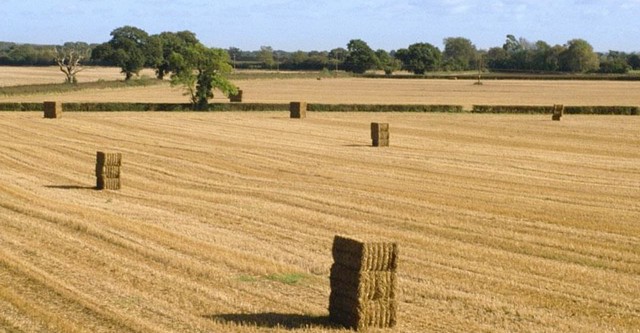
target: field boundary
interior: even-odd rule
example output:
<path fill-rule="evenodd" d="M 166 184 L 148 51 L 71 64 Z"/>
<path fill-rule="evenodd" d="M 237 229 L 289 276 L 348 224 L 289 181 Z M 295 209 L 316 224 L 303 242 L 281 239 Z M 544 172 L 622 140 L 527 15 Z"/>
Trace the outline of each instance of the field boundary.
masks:
<path fill-rule="evenodd" d="M 601 74 L 521 74 L 499 73 L 482 73 L 480 76 L 481 80 L 521 80 L 525 81 L 529 80 L 556 81 L 575 80 L 580 81 L 640 81 L 640 75 Z M 478 80 L 478 73 L 471 74 L 467 73 L 455 74 L 457 73 L 447 73 L 445 74 L 426 74 L 422 75 L 410 74 L 394 74 L 390 75 L 382 74 L 363 74 L 358 77 L 375 79 L 445 79 Z M 358 78 L 357 74 L 353 76 Z"/>
<path fill-rule="evenodd" d="M 331 104 L 307 103 L 308 111 L 362 112 L 464 112 L 462 105 L 432 105 L 408 104 L 404 105 L 396 104 Z M 185 112 L 194 111 L 191 103 L 62 103 L 62 107 L 65 112 L 117 112 L 122 111 L 145 112 L 153 111 L 166 112 Z M 289 111 L 289 103 L 210 103 L 205 111 L 214 112 L 243 111 L 251 112 L 270 111 Z M 43 111 L 43 103 L 0 103 L 0 111 Z"/>
<path fill-rule="evenodd" d="M 553 114 L 553 105 L 545 106 L 519 105 L 473 105 L 471 112 L 474 113 L 498 113 L 521 114 Z M 634 106 L 564 106 L 564 114 L 581 114 L 604 115 L 640 115 L 640 107 Z"/>
<path fill-rule="evenodd" d="M 416 104 L 335 104 L 307 103 L 307 111 L 314 112 L 410 112 L 425 113 L 429 112 L 452 113 L 462 113 L 466 112 L 475 113 L 514 114 L 553 114 L 553 105 L 473 105 L 471 110 L 465 110 L 462 105 Z M 62 103 L 62 109 L 66 112 L 194 112 L 192 104 L 188 103 Z M 289 103 L 210 103 L 207 109 L 197 112 L 239 112 L 289 111 Z M 614 115 L 640 115 L 640 107 L 636 106 L 565 106 L 565 114 Z M 24 103 L 16 102 L 0 103 L 0 111 L 11 112 L 44 111 L 44 104 L 31 102 Z"/>
<path fill-rule="evenodd" d="M 140 78 L 127 81 L 115 80 L 117 81 L 106 81 L 102 80 L 90 82 L 84 82 L 75 84 L 61 83 L 55 83 L 33 84 L 8 86 L 0 87 L 0 96 L 30 95 L 33 94 L 60 93 L 64 93 L 95 89 L 111 89 L 135 87 L 144 87 L 161 84 L 167 81 L 162 81 L 162 80 L 147 78 Z"/>

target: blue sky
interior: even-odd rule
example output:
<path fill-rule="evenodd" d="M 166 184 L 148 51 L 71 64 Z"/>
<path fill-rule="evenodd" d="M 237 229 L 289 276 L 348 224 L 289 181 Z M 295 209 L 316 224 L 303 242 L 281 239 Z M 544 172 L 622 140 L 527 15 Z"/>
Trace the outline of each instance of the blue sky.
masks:
<path fill-rule="evenodd" d="M 616 50 L 630 52 L 640 52 L 640 0 L 366 0 L 230 0 L 226 1 L 206 0 L 13 0 L 0 0 L 2 11 L 0 23 L 0 41 L 46 44 L 59 44 L 69 41 L 82 41 L 97 43 L 108 41 L 111 30 L 126 25 L 133 25 L 153 34 L 165 31 L 191 30 L 205 45 L 225 48 L 234 46 L 244 50 L 258 50 L 262 45 L 289 51 L 329 50 L 338 47 L 345 47 L 349 40 L 358 38 L 367 42 L 372 48 L 390 50 L 406 47 L 417 42 L 427 42 L 442 48 L 442 40 L 447 37 L 464 37 L 470 39 L 479 49 L 502 45 L 507 34 L 523 37 L 532 42 L 543 40 L 553 45 L 564 44 L 570 39 L 581 38 L 591 43 L 596 51 Z"/>

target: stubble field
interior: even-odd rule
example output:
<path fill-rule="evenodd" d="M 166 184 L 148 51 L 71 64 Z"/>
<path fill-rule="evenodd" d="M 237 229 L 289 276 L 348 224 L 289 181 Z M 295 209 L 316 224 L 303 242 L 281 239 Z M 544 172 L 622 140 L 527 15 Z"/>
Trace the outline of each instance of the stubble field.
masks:
<path fill-rule="evenodd" d="M 557 123 L 546 116 L 518 115 L 327 113 L 310 113 L 305 120 L 292 120 L 285 111 L 252 113 L 65 113 L 60 120 L 43 119 L 41 113 L 0 113 L 0 332 L 340 332 L 327 322 L 332 239 L 335 234 L 397 242 L 400 246 L 398 332 L 638 332 L 640 317 L 640 118 L 629 116 L 567 116 Z M 96 150 L 123 152 L 123 190 L 96 192 L 94 171 Z M 369 122 L 390 122 L 391 148 L 370 148 Z M 332 81 L 309 80 L 297 85 L 314 93 L 310 86 Z M 263 82 L 238 82 L 243 88 Z M 333 80 L 340 89 L 345 81 Z"/>
<path fill-rule="evenodd" d="M 325 78 L 321 80 L 292 78 L 286 78 L 287 74 L 283 73 L 280 79 L 265 79 L 243 80 L 234 82 L 244 91 L 243 102 L 287 103 L 291 101 L 304 101 L 315 103 L 407 104 L 445 104 L 462 105 L 469 110 L 473 104 L 506 105 L 547 105 L 560 104 L 576 106 L 600 105 L 605 106 L 640 106 L 640 81 L 537 81 L 515 80 L 484 80 L 482 86 L 475 86 L 471 80 L 416 80 L 345 78 Z M 62 102 L 111 102 L 188 103 L 188 99 L 180 87 L 171 87 L 168 80 L 166 84 L 143 87 L 82 91 L 62 94 L 0 96 L 0 102 L 41 102 L 47 100 L 58 100 Z M 47 68 L 7 69 L 7 75 L 0 78 L 0 87 L 13 84 L 60 83 L 64 78 L 57 68 L 48 67 Z M 110 68 L 89 68 L 77 75 L 81 82 L 122 79 L 118 69 Z M 228 102 L 228 98 L 217 92 L 212 102 Z M 141 75 L 153 77 L 153 70 L 144 70 Z M 6 67 L 0 67 L 4 73 Z"/>

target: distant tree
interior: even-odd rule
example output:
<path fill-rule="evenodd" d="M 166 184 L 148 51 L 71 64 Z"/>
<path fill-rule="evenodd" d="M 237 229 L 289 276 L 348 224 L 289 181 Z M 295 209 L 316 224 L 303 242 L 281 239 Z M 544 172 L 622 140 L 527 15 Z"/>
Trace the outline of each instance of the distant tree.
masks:
<path fill-rule="evenodd" d="M 294 68 L 298 68 L 303 66 L 303 65 L 309 58 L 308 54 L 305 52 L 299 50 L 290 55 L 289 62 L 294 65 Z"/>
<path fill-rule="evenodd" d="M 242 57 L 242 51 L 240 48 L 234 47 L 229 47 L 229 48 L 227 51 L 233 64 L 234 70 L 236 66 L 236 61 Z"/>
<path fill-rule="evenodd" d="M 566 50 L 560 55 L 560 66 L 563 71 L 578 73 L 583 73 L 593 71 L 597 71 L 599 68 L 599 59 L 597 55 L 593 50 L 592 46 L 587 41 L 580 39 L 569 40 L 566 46 Z"/>
<path fill-rule="evenodd" d="M 380 49 L 375 52 L 378 60 L 378 68 L 384 71 L 386 75 L 391 75 L 395 71 L 401 69 L 402 63 L 397 59 L 393 57 L 386 51 L 382 49 Z"/>
<path fill-rule="evenodd" d="M 359 39 L 354 39 L 349 42 L 347 46 L 347 50 L 348 52 L 344 64 L 346 70 L 358 74 L 362 74 L 369 70 L 376 68 L 378 61 L 374 51 L 369 47 L 367 43 Z"/>
<path fill-rule="evenodd" d="M 83 70 L 81 62 L 90 57 L 90 48 L 87 43 L 79 42 L 74 43 L 69 42 L 55 48 L 56 53 L 55 60 L 59 67 L 60 71 L 64 73 L 66 77 L 65 79 L 65 83 L 76 84 L 77 82 L 76 74 Z"/>
<path fill-rule="evenodd" d="M 5 56 L 7 64 L 29 66 L 46 66 L 55 64 L 54 61 L 56 54 L 54 47 L 50 46 L 35 45 L 29 44 L 14 44 L 6 50 Z"/>
<path fill-rule="evenodd" d="M 510 65 L 509 59 L 509 55 L 505 49 L 501 47 L 491 47 L 487 52 L 485 61 L 488 68 L 492 70 L 501 70 L 508 69 Z"/>
<path fill-rule="evenodd" d="M 558 71 L 560 67 L 560 55 L 565 49 L 562 45 L 551 46 L 547 43 L 543 41 L 537 41 L 534 48 L 533 52 L 533 56 L 531 60 L 531 68 L 540 71 L 544 71 L 549 72 L 554 71 Z"/>
<path fill-rule="evenodd" d="M 155 57 L 155 51 L 150 57 L 149 42 L 149 35 L 144 31 L 138 28 L 130 26 L 125 26 L 111 31 L 111 40 L 95 48 L 92 54 L 92 58 L 96 60 L 104 60 L 112 62 L 118 66 L 125 75 L 125 80 L 131 79 L 134 74 L 138 74 L 141 69 L 149 62 L 149 58 Z"/>
<path fill-rule="evenodd" d="M 444 39 L 445 48 L 444 49 L 443 56 L 446 69 L 454 71 L 461 71 L 470 70 L 476 67 L 477 50 L 474 44 L 468 39 L 460 37 L 452 37 Z"/>
<path fill-rule="evenodd" d="M 408 64 L 410 59 L 409 54 L 409 50 L 405 48 L 403 48 L 393 51 L 393 57 L 400 61 L 402 68 L 408 70 L 407 65 Z"/>
<path fill-rule="evenodd" d="M 272 47 L 268 46 L 261 46 L 260 49 L 259 58 L 265 68 L 273 69 L 273 67 L 276 63 L 274 59 L 274 51 Z"/>
<path fill-rule="evenodd" d="M 508 34 L 502 48 L 506 51 L 508 58 L 505 69 L 520 70 L 532 70 L 532 65 L 533 51 L 535 46 L 523 37 L 517 39 L 514 35 Z"/>
<path fill-rule="evenodd" d="M 406 59 L 404 59 L 404 65 L 406 69 L 411 71 L 415 74 L 421 75 L 428 71 L 434 71 L 440 69 L 442 55 L 439 49 L 431 44 L 427 43 L 416 43 L 409 46 L 407 50 L 407 54 L 402 56 Z"/>
<path fill-rule="evenodd" d="M 308 57 L 304 64 L 304 69 L 317 69 L 317 70 L 326 68 L 330 65 L 329 60 L 329 53 L 325 51 L 311 51 L 308 53 Z"/>
<path fill-rule="evenodd" d="M 604 73 L 608 73 L 625 74 L 629 72 L 632 68 L 629 64 L 627 55 L 625 53 L 616 51 L 610 51 L 606 54 L 603 54 L 600 58 L 600 63 L 599 72 Z"/>
<path fill-rule="evenodd" d="M 330 51 L 328 55 L 329 62 L 332 67 L 336 70 L 338 70 L 340 65 L 344 63 L 346 56 L 348 52 L 346 49 L 342 48 L 335 48 Z"/>
<path fill-rule="evenodd" d="M 170 65 L 174 70 L 172 74 L 172 85 L 182 85 L 185 89 L 190 98 L 193 105 L 196 110 L 203 110 L 207 108 L 208 100 L 214 97 L 213 90 L 217 89 L 226 95 L 237 93 L 237 89 L 226 77 L 232 70 L 228 53 L 223 49 L 208 48 L 200 43 L 188 46 L 180 53 L 173 53 L 170 61 Z"/>
<path fill-rule="evenodd" d="M 636 53 L 635 53 L 628 55 L 627 60 L 627 61 L 629 65 L 630 65 L 633 70 L 637 70 L 640 69 L 640 55 Z"/>

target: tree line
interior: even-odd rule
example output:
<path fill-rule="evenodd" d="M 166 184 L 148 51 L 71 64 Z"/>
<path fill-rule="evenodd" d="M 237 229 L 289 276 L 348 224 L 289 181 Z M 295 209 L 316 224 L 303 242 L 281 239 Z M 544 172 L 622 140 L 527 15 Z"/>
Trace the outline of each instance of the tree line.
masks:
<path fill-rule="evenodd" d="M 461 37 L 444 38 L 442 50 L 433 44 L 421 42 L 396 50 L 372 49 L 365 41 L 358 39 L 350 40 L 346 48 L 339 47 L 328 51 L 291 51 L 275 50 L 269 46 L 262 46 L 260 50 L 248 51 L 233 47 L 226 49 L 230 64 L 236 68 L 253 68 L 279 70 L 344 70 L 360 74 L 370 70 L 382 70 L 389 74 L 399 70 L 405 70 L 418 74 L 434 71 L 458 71 L 485 70 L 497 72 L 520 72 L 623 73 L 640 69 L 640 54 L 615 51 L 597 54 L 586 40 L 574 39 L 562 45 L 551 45 L 543 41 L 531 42 L 524 38 L 507 35 L 504 44 L 484 50 L 479 49 L 468 39 Z M 167 73 L 168 59 L 170 49 L 180 40 L 185 43 L 193 43 L 198 40 L 192 32 L 186 31 L 174 33 L 166 32 L 156 35 L 149 35 L 141 29 L 135 28 L 142 34 L 133 42 L 146 45 L 141 49 L 135 49 L 123 44 L 89 44 L 80 42 L 61 45 L 40 45 L 0 42 L 0 65 L 56 66 L 60 50 L 78 49 L 87 50 L 89 55 L 83 59 L 83 65 L 135 66 L 131 69 L 122 68 L 127 78 L 136 73 L 136 67 L 154 67 L 160 79 Z M 107 45 L 114 47 L 118 53 L 105 56 Z"/>

